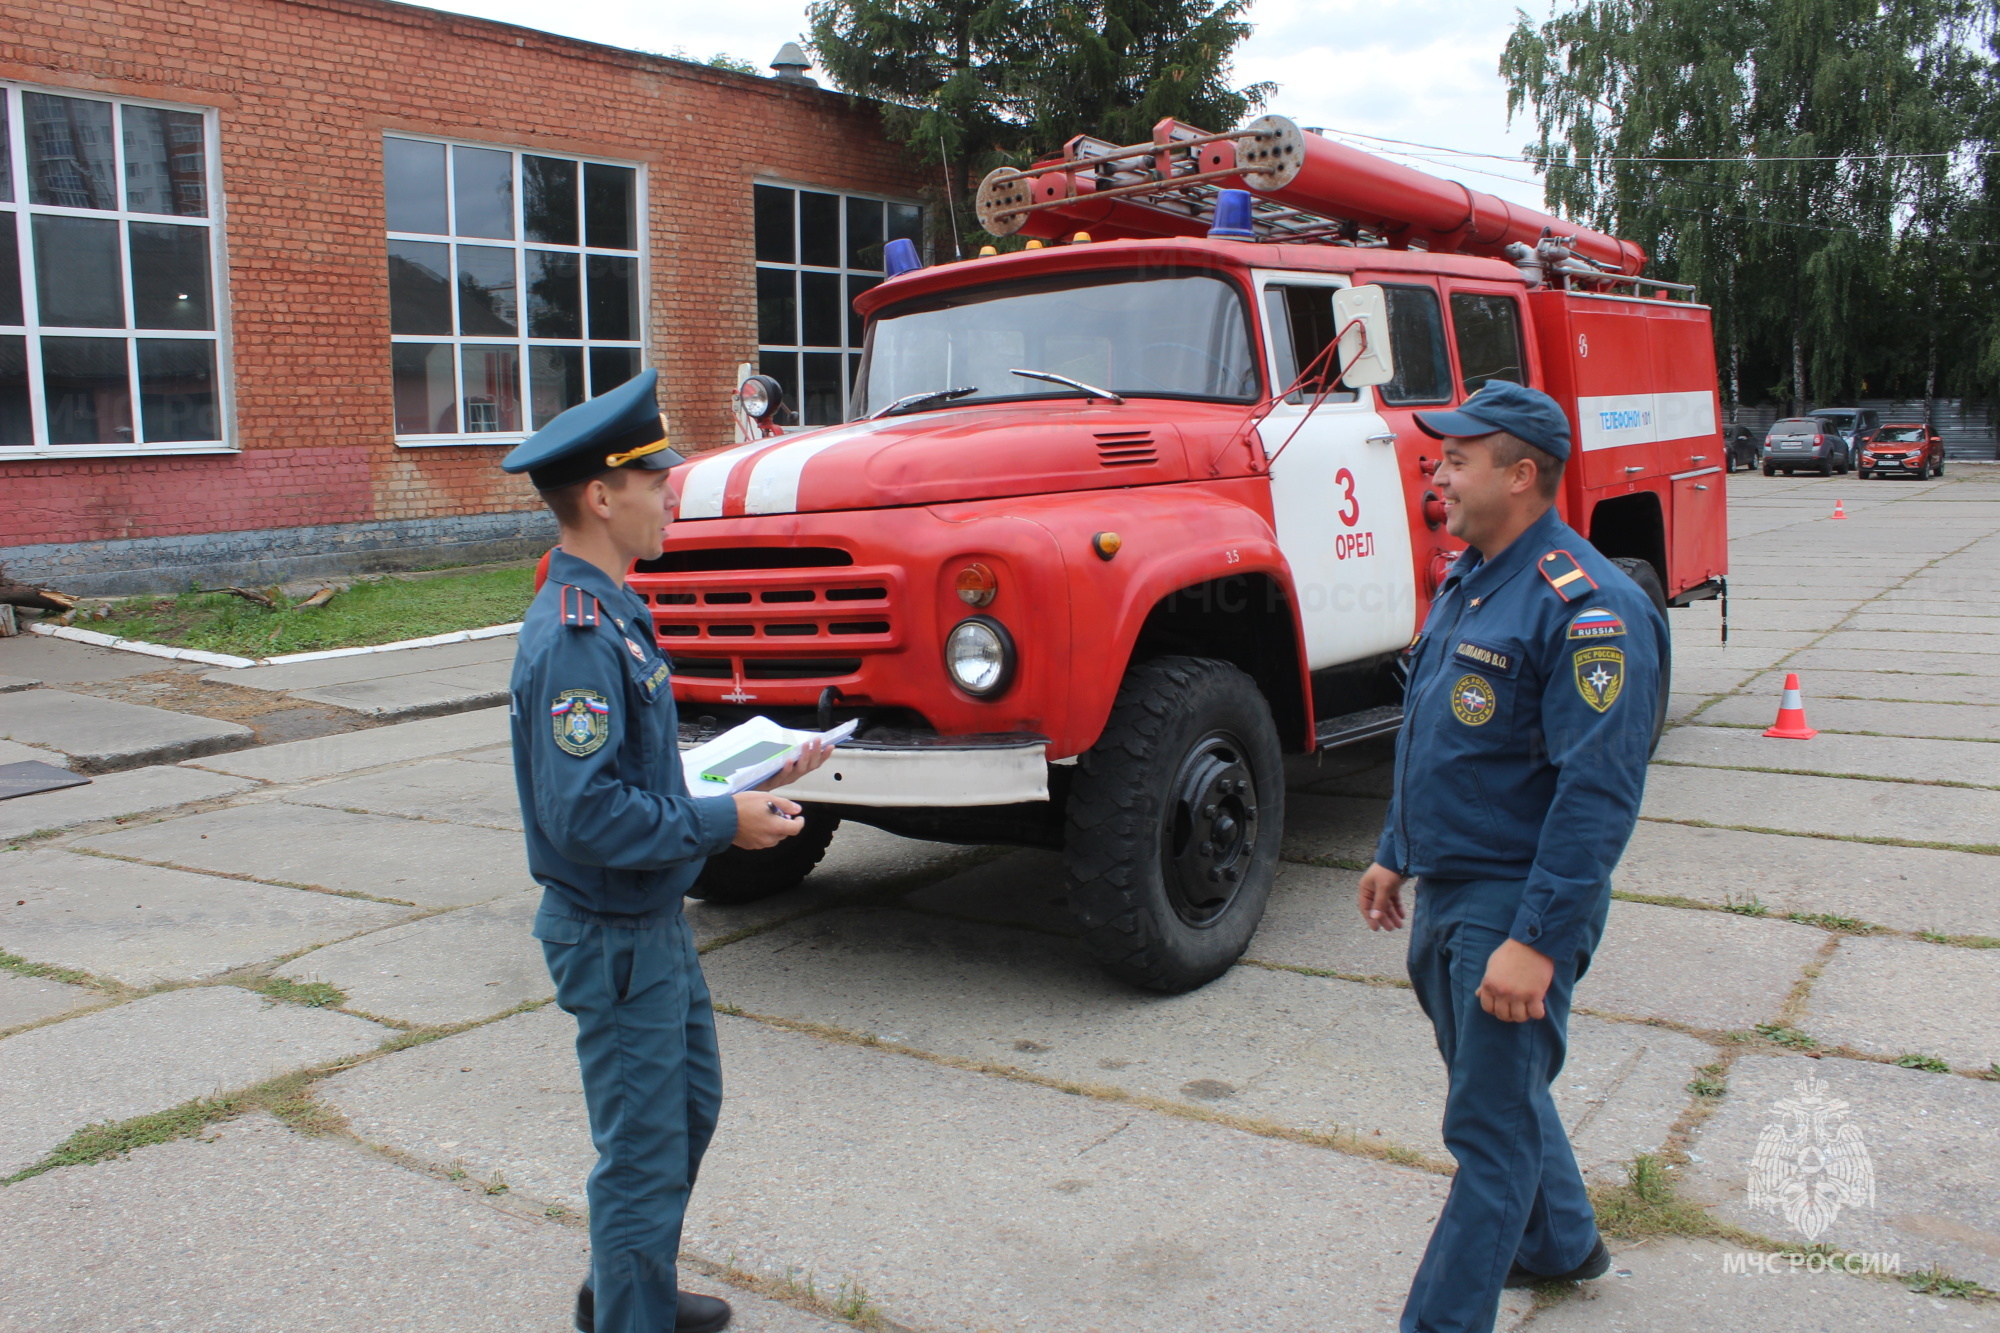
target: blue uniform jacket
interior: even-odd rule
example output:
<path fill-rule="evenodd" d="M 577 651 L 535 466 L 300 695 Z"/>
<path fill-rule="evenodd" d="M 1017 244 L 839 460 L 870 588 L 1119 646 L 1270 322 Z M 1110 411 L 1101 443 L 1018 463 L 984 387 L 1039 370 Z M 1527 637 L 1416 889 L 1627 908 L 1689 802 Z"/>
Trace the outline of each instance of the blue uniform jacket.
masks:
<path fill-rule="evenodd" d="M 666 661 L 657 649 L 646 604 L 599 569 L 558 549 L 551 555 L 548 579 L 524 617 L 510 684 L 513 755 L 531 875 L 549 892 L 544 905 L 587 920 L 590 913 L 642 917 L 675 912 L 706 858 L 728 847 L 737 833 L 733 799 L 689 797 L 680 762 L 677 718 Z"/>
<path fill-rule="evenodd" d="M 1490 562 L 1469 551 L 1452 567 L 1406 660 L 1410 663 L 1404 721 L 1397 741 L 1393 795 L 1375 860 L 1404 874 L 1435 879 L 1526 879 L 1526 887 L 1509 936 L 1553 958 L 1574 946 L 1608 890 L 1610 875 L 1633 831 L 1644 787 L 1667 629 L 1651 598 L 1550 510 Z"/>

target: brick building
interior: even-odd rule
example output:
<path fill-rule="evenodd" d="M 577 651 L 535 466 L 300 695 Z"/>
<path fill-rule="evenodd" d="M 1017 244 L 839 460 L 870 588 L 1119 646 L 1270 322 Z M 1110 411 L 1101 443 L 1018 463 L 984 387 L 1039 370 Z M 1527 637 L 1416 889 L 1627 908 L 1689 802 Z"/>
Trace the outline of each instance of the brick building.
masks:
<path fill-rule="evenodd" d="M 735 367 L 747 360 L 782 379 L 810 422 L 840 420 L 859 336 L 845 304 L 877 279 L 884 239 L 921 232 L 918 176 L 883 135 L 874 106 L 797 79 L 757 77 L 379 0 L 3 0 L 0 17 L 0 558 L 11 575 L 102 594 L 517 555 L 552 532 L 526 483 L 498 472 L 504 450 L 565 406 L 657 364 L 673 439 L 697 450 L 728 442 Z"/>

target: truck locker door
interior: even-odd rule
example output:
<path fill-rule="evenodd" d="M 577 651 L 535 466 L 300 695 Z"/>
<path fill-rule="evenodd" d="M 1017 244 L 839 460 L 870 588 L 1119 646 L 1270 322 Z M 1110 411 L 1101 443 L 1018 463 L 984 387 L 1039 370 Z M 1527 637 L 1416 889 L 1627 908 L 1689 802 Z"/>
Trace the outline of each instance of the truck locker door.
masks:
<path fill-rule="evenodd" d="M 1667 595 L 1673 596 L 1727 570 L 1726 483 L 1726 442 L 1720 432 L 1719 394 L 1713 376 L 1713 342 L 1707 309 L 1687 304 L 1649 303 L 1645 308 L 1653 359 L 1653 394 L 1661 463 L 1671 479 L 1672 539 L 1668 552 Z"/>
<path fill-rule="evenodd" d="M 1616 495 L 1625 492 L 1628 484 L 1681 469 L 1663 466 L 1654 398 L 1655 367 L 1647 320 L 1636 303 L 1618 298 L 1572 293 L 1569 300 L 1569 337 L 1578 415 L 1577 455 L 1581 461 L 1584 488 Z M 1713 353 L 1704 353 L 1711 365 Z"/>
<path fill-rule="evenodd" d="M 1393 430 L 1368 402 L 1353 391 L 1335 386 L 1314 409 L 1313 402 L 1321 383 L 1315 382 L 1280 400 L 1259 429 L 1264 448 L 1271 456 L 1271 491 L 1277 539 L 1292 569 L 1310 668 L 1315 670 L 1406 647 L 1414 632 L 1417 610 L 1407 510 Z M 1276 273 L 1259 275 L 1259 292 L 1274 393 L 1290 385 L 1333 336 L 1332 295 L 1346 280 L 1334 275 Z"/>

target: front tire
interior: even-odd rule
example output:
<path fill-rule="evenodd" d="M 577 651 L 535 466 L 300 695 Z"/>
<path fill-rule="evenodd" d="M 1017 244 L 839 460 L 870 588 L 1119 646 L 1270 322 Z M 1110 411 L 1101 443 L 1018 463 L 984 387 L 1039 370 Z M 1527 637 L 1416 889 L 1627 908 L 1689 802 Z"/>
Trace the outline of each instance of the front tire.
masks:
<path fill-rule="evenodd" d="M 1070 905 L 1090 954 L 1111 974 L 1135 986 L 1170 993 L 1188 992 L 1227 972 L 1242 955 L 1261 921 L 1276 869 L 1285 807 L 1279 739 L 1268 705 L 1252 678 L 1228 662 L 1175 655 L 1134 665 L 1127 673 L 1101 737 L 1078 761 L 1067 806 L 1066 863 Z"/>
<path fill-rule="evenodd" d="M 1636 557 L 1612 557 L 1611 562 L 1625 572 L 1653 603 L 1664 621 L 1668 614 L 1667 599 L 1655 569 L 1649 561 Z M 1658 695 L 1656 702 L 1650 753 L 1656 752 L 1663 735 L 1671 689 L 1672 667 L 1672 643 L 1670 631 L 1663 640 Z"/>
<path fill-rule="evenodd" d="M 841 821 L 838 816 L 817 805 L 803 806 L 804 828 L 775 846 L 755 851 L 733 846 L 709 858 L 687 896 L 718 906 L 735 906 L 758 902 L 785 892 L 799 885 L 821 861 Z"/>

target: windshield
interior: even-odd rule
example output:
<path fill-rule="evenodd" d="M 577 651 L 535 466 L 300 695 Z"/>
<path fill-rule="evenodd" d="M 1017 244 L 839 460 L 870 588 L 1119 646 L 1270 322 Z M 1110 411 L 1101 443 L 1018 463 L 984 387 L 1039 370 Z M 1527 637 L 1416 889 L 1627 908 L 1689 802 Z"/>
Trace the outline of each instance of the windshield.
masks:
<path fill-rule="evenodd" d="M 1925 442 L 1926 436 L 1924 428 L 1912 426 L 1893 426 L 1884 428 L 1876 435 L 1877 442 Z"/>
<path fill-rule="evenodd" d="M 1830 430 L 1843 432 L 1851 429 L 1854 424 L 1854 413 L 1824 413 L 1815 415 L 1817 419 L 1825 424 L 1826 428 Z"/>
<path fill-rule="evenodd" d="M 1788 420 L 1776 423 L 1771 430 L 1771 435 L 1813 435 L 1821 432 L 1821 425 L 1816 421 L 1808 420 L 1804 421 Z"/>
<path fill-rule="evenodd" d="M 857 415 L 866 415 L 910 394 L 972 385 L 976 390 L 957 404 L 1078 395 L 1074 390 L 1012 375 L 1015 368 L 1050 372 L 1123 395 L 1253 401 L 1260 391 L 1240 292 L 1229 281 L 1206 273 L 1125 270 L 1114 273 L 1066 276 L 935 295 L 891 307 L 871 324 L 856 392 Z"/>

